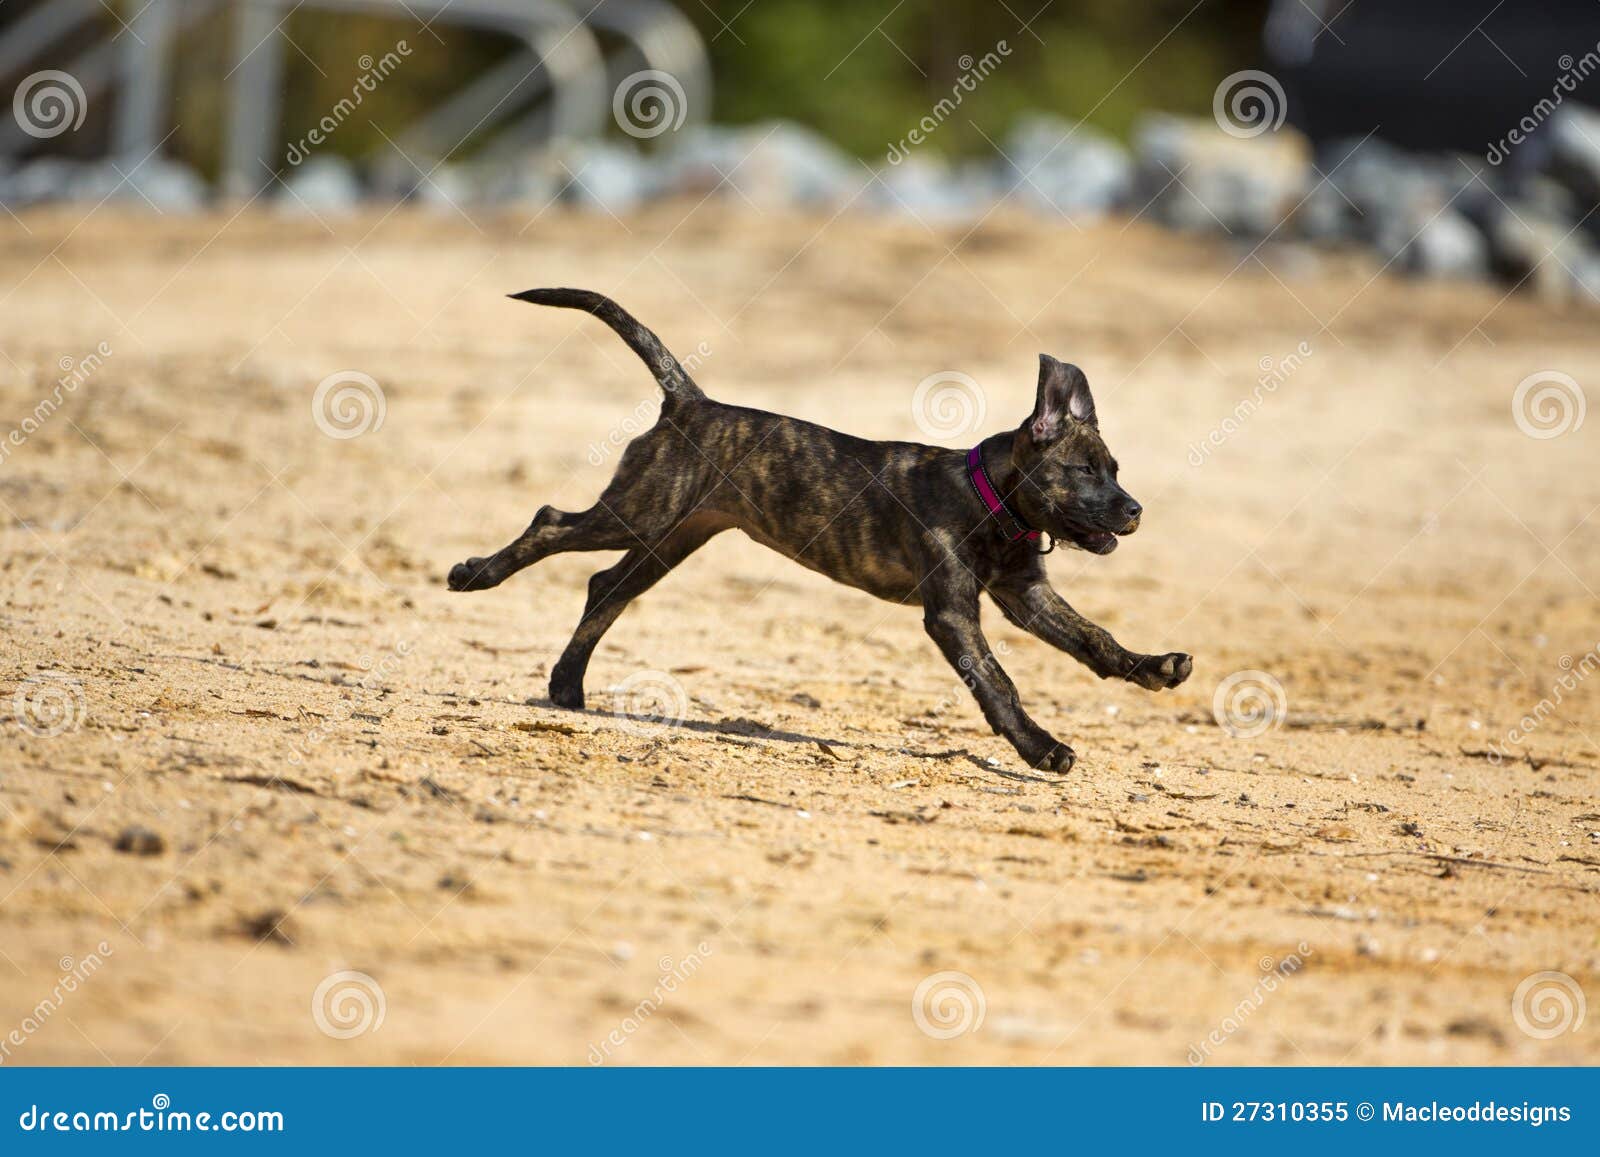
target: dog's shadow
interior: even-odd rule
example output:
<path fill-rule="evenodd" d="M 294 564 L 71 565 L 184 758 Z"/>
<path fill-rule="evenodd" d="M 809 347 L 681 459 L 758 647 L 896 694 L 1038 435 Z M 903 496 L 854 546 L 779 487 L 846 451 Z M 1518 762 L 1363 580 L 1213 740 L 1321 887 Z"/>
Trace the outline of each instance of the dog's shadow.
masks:
<path fill-rule="evenodd" d="M 658 728 L 666 732 L 679 729 L 705 735 L 723 736 L 741 739 L 766 740 L 817 747 L 842 762 L 850 762 L 832 751 L 834 746 L 866 749 L 886 754 L 897 754 L 921 760 L 963 760 L 971 763 L 986 774 L 1025 783 L 1058 784 L 1060 779 L 1004 769 L 964 748 L 938 752 L 912 752 L 902 748 L 887 748 L 770 727 L 746 718 L 713 721 L 636 716 L 626 712 L 586 706 L 580 709 L 562 707 L 545 698 L 527 701 L 529 705 L 600 719 L 611 719 L 624 726 L 646 724 L 653 730 Z"/>
<path fill-rule="evenodd" d="M 529 705 L 584 717 L 613 720 L 625 728 L 647 726 L 653 732 L 658 729 L 666 732 L 677 729 L 703 734 L 776 741 L 795 744 L 833 746 L 859 746 L 849 741 L 768 727 L 753 720 L 741 718 L 711 721 L 635 715 L 624 711 L 586 706 L 582 708 L 563 707 L 546 698 L 526 700 Z"/>

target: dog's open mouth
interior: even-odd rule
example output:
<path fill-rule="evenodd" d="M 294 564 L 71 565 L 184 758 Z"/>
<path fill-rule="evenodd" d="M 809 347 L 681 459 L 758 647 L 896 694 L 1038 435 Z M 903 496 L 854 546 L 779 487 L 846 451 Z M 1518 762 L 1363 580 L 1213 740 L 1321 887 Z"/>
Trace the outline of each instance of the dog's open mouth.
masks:
<path fill-rule="evenodd" d="M 1118 544 L 1116 536 L 1112 533 L 1097 531 L 1087 531 L 1074 529 L 1069 532 L 1067 539 L 1072 545 L 1084 550 L 1101 555 L 1109 554 L 1116 549 Z"/>

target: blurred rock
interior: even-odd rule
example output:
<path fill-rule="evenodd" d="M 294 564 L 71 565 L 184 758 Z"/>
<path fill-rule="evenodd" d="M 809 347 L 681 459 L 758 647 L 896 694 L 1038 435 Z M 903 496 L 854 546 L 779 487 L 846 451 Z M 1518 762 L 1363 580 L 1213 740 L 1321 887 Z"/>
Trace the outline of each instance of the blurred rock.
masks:
<path fill-rule="evenodd" d="M 1095 128 L 1051 114 L 1025 114 L 1002 141 L 1003 159 L 952 163 L 931 143 L 914 150 L 891 150 L 892 160 L 870 168 L 807 128 L 783 120 L 741 127 L 695 126 L 657 144 L 591 140 L 441 166 L 424 177 L 408 164 L 378 159 L 360 170 L 333 153 L 313 156 L 283 174 L 289 190 L 274 198 L 287 211 L 336 212 L 353 209 L 369 194 L 463 212 L 483 203 L 512 203 L 540 212 L 559 202 L 623 217 L 662 196 L 719 197 L 765 210 L 862 208 L 911 216 L 928 224 L 977 219 L 1004 198 L 1051 217 L 1087 222 L 1118 210 L 1174 228 L 1227 235 L 1241 254 L 1271 265 L 1284 279 L 1314 276 L 1321 263 L 1316 246 L 1358 245 L 1372 249 L 1390 269 L 1426 277 L 1492 277 L 1551 301 L 1600 301 L 1600 175 L 1600 111 L 1566 103 L 1515 167 L 1474 156 L 1407 153 L 1375 136 L 1324 143 L 1312 164 L 1306 140 L 1288 127 L 1241 139 L 1211 121 L 1150 113 L 1136 124 L 1132 152 Z M 133 167 L 46 157 L 22 163 L 0 160 L 0 201 L 12 209 L 55 200 L 148 201 L 163 212 L 198 210 L 208 199 L 208 187 L 191 168 L 159 157 Z"/>
<path fill-rule="evenodd" d="M 1600 112 L 1575 103 L 1567 103 L 1562 106 L 1547 125 L 1549 154 L 1548 168 L 1551 175 L 1569 188 L 1588 206 L 1600 201 Z"/>
<path fill-rule="evenodd" d="M 1136 182 L 1133 200 L 1149 216 L 1174 228 L 1260 236 L 1272 230 L 1295 205 L 1309 184 L 1309 150 L 1302 136 L 1286 127 L 1242 140 L 1224 132 L 1209 120 L 1188 120 L 1160 114 L 1142 118 L 1135 130 Z"/>
<path fill-rule="evenodd" d="M 1579 278 L 1574 271 L 1585 267 L 1594 260 L 1582 236 L 1563 220 L 1546 216 L 1527 204 L 1512 204 L 1496 214 L 1487 226 L 1491 268 L 1498 278 L 1546 301 L 1561 302 L 1587 293 L 1585 277 Z"/>
<path fill-rule="evenodd" d="M 1235 263 L 1250 259 L 1270 271 L 1281 280 L 1287 282 L 1301 282 L 1310 280 L 1322 274 L 1324 267 L 1323 259 L 1316 249 L 1306 242 L 1283 239 L 1285 231 L 1281 231 L 1275 238 L 1262 242 L 1240 238 L 1233 246 Z"/>
<path fill-rule="evenodd" d="M 975 164 L 955 169 L 942 158 L 915 153 L 905 157 L 901 162 L 878 168 L 862 199 L 869 206 L 886 211 L 909 213 L 925 222 L 964 220 L 982 215 L 995 201 L 999 192 L 991 168 Z"/>
<path fill-rule="evenodd" d="M 193 212 L 204 206 L 208 197 L 208 185 L 190 166 L 161 157 L 151 157 L 135 169 L 130 166 L 123 169 L 130 175 L 127 184 L 120 190 L 120 194 L 136 196 L 164 212 Z"/>
<path fill-rule="evenodd" d="M 665 187 L 672 192 L 702 197 L 714 191 L 727 196 L 741 196 L 760 209 L 841 205 L 861 193 L 870 176 L 865 168 L 820 135 L 799 125 L 781 121 L 734 129 L 701 125 L 679 134 L 662 163 Z"/>
<path fill-rule="evenodd" d="M 12 208 L 69 198 L 85 167 L 81 163 L 64 159 L 46 157 L 23 164 L 12 172 L 8 179 L 4 199 Z"/>
<path fill-rule="evenodd" d="M 65 193 L 66 199 L 85 202 L 97 203 L 114 198 L 121 194 L 136 196 L 125 178 L 126 169 L 121 172 L 110 161 L 95 161 L 78 165 L 73 178 Z"/>
<path fill-rule="evenodd" d="M 1497 193 L 1493 186 L 1500 178 L 1478 158 L 1417 155 L 1400 150 L 1375 137 L 1331 143 L 1319 151 L 1316 168 L 1322 173 L 1295 214 L 1295 232 L 1320 242 L 1350 241 L 1372 246 L 1386 264 L 1413 275 L 1435 277 L 1482 277 L 1491 266 L 1488 226 L 1498 215 Z"/>
<path fill-rule="evenodd" d="M 154 856 L 162 854 L 167 848 L 166 840 L 160 833 L 141 825 L 131 825 L 122 829 L 114 843 L 115 850 L 122 853 L 140 856 Z"/>
<path fill-rule="evenodd" d="M 1096 219 L 1126 201 L 1134 186 L 1134 163 L 1126 151 L 1111 137 L 1084 124 L 1049 115 L 1032 114 L 1022 119 L 1006 139 L 1007 167 L 1017 195 L 1024 203 L 1076 219 Z"/>
<path fill-rule="evenodd" d="M 47 156 L 0 174 L 0 201 L 13 208 L 50 201 L 84 201 L 94 204 L 111 199 L 146 203 L 163 212 L 191 212 L 203 206 L 207 196 L 207 185 L 196 173 L 185 165 L 158 157 L 124 163 L 107 160 L 84 162 Z"/>
<path fill-rule="evenodd" d="M 482 197 L 481 182 L 475 179 L 473 170 L 463 165 L 444 164 L 437 167 L 424 179 L 418 177 L 408 196 L 422 205 L 447 211 L 464 210 Z"/>
<path fill-rule="evenodd" d="M 551 166 L 542 163 L 536 155 L 505 162 L 467 166 L 465 173 L 474 199 L 516 205 L 540 210 L 554 202 L 559 191 L 569 178 L 564 175 L 558 176 Z"/>
<path fill-rule="evenodd" d="M 1387 219 L 1386 224 L 1392 231 L 1378 240 L 1379 256 L 1404 272 L 1426 277 L 1481 277 L 1489 267 L 1489 249 L 1487 240 L 1463 214 L 1448 206 L 1440 206 L 1419 219 L 1396 216 Z M 1419 215 L 1427 209 L 1425 205 L 1418 208 Z"/>
<path fill-rule="evenodd" d="M 351 163 L 339 157 L 319 155 L 309 158 L 283 176 L 284 191 L 277 199 L 277 207 L 291 212 L 347 212 L 355 209 L 363 198 L 363 187 Z"/>
<path fill-rule="evenodd" d="M 1571 278 L 1574 297 L 1585 304 L 1592 305 L 1600 305 L 1600 256 L 1593 253 L 1585 253 L 1580 256 L 1572 270 Z"/>
<path fill-rule="evenodd" d="M 567 202 L 616 215 L 633 211 L 656 192 L 657 180 L 638 153 L 630 147 L 597 141 L 572 143 L 562 147 L 552 160 L 560 197 Z"/>

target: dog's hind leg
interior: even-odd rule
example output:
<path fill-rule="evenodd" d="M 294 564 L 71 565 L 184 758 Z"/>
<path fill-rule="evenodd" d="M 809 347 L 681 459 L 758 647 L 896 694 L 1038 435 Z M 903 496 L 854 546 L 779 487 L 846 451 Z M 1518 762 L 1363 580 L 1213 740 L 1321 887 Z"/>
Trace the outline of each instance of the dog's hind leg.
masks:
<path fill-rule="evenodd" d="M 589 582 L 588 596 L 582 619 L 551 673 L 550 699 L 559 706 L 579 709 L 584 706 L 583 677 L 595 646 L 628 605 L 716 534 L 732 525 L 715 516 L 693 515 L 653 548 L 633 548 L 614 566 L 596 573 Z"/>
<path fill-rule="evenodd" d="M 673 428 L 657 426 L 630 444 L 619 462 L 617 472 L 593 507 L 575 514 L 546 506 L 540 509 L 526 530 L 516 540 L 490 556 L 470 558 L 450 569 L 447 582 L 452 591 L 473 591 L 494 588 L 519 571 L 556 553 L 580 551 L 655 549 L 676 530 L 705 494 L 705 469 L 685 455 L 686 439 Z"/>
<path fill-rule="evenodd" d="M 579 513 L 563 512 L 549 505 L 541 508 L 525 531 L 514 541 L 488 557 L 473 557 L 451 568 L 446 582 L 452 591 L 476 591 L 496 587 L 521 570 L 556 553 L 582 551 L 654 549 L 671 534 L 680 517 L 671 504 L 652 506 L 615 495 L 610 487 L 593 508 Z"/>
<path fill-rule="evenodd" d="M 508 545 L 486 557 L 473 557 L 452 567 L 447 578 L 449 588 L 454 591 L 472 591 L 488 589 L 499 585 L 519 571 L 561 550 L 582 549 L 568 544 L 578 537 L 596 508 L 580 513 L 565 512 L 548 505 L 540 509 L 524 532 Z M 616 547 L 626 547 L 629 543 L 617 542 Z M 604 549 L 598 545 L 586 549 Z"/>

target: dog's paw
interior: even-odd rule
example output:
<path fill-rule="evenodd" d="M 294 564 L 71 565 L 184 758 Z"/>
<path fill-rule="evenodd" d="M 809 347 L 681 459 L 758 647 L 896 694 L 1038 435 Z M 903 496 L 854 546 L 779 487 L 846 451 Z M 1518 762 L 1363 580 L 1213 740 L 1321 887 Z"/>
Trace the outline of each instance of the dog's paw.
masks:
<path fill-rule="evenodd" d="M 453 591 L 468 591 L 485 589 L 496 584 L 489 579 L 487 559 L 474 557 L 452 567 L 447 578 L 448 588 Z"/>
<path fill-rule="evenodd" d="M 581 684 L 564 683 L 560 684 L 552 682 L 549 691 L 550 700 L 557 706 L 568 709 L 581 710 L 585 707 L 585 696 Z"/>
<path fill-rule="evenodd" d="M 1063 774 L 1071 770 L 1076 760 L 1076 755 L 1071 746 L 1047 738 L 1039 745 L 1030 745 L 1027 750 L 1018 750 L 1030 767 L 1036 770 L 1054 772 Z"/>
<path fill-rule="evenodd" d="M 1130 681 L 1148 690 L 1161 690 L 1174 688 L 1186 681 L 1192 672 L 1193 659 L 1190 655 L 1176 652 L 1158 656 L 1146 656 L 1141 658 L 1129 676 Z"/>

